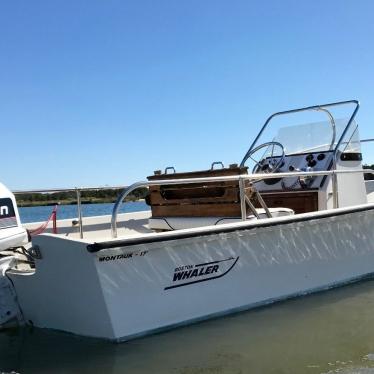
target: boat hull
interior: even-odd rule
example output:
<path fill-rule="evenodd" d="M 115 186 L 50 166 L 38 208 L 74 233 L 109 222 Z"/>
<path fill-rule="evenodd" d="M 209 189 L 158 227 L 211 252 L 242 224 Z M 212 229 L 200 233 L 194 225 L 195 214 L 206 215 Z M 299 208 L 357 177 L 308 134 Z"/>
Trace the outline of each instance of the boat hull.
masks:
<path fill-rule="evenodd" d="M 32 274 L 9 274 L 13 281 L 25 320 L 39 327 L 52 328 L 82 335 L 121 341 L 180 325 L 250 308 L 279 300 L 336 286 L 364 277 L 374 272 L 374 232 L 372 225 L 374 214 L 374 204 L 354 208 L 264 220 L 260 223 L 247 223 L 233 224 L 226 227 L 201 230 L 182 230 L 174 235 L 154 236 L 157 240 L 129 240 L 101 243 L 98 247 L 82 240 L 75 240 L 48 235 L 41 235 L 34 240 L 39 247 L 43 258 L 36 261 L 36 272 Z"/>

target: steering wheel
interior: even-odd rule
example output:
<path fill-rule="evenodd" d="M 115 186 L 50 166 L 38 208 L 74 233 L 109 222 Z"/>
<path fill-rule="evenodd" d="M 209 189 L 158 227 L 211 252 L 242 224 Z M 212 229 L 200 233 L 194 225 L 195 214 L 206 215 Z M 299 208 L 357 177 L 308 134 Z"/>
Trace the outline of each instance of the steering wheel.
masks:
<path fill-rule="evenodd" d="M 274 141 L 269 141 L 271 142 L 264 143 L 254 148 L 246 154 L 241 164 L 244 165 L 247 160 L 250 159 L 255 162 L 255 164 L 252 170 L 252 174 L 257 173 L 273 173 L 277 172 L 284 163 L 285 155 L 284 148 L 282 144 Z M 263 157 L 262 159 L 258 161 L 252 156 L 257 153 L 264 148 L 267 148 L 272 147 L 270 156 Z M 281 156 L 274 156 L 274 147 L 281 149 Z M 264 156 L 264 154 L 261 155 Z"/>

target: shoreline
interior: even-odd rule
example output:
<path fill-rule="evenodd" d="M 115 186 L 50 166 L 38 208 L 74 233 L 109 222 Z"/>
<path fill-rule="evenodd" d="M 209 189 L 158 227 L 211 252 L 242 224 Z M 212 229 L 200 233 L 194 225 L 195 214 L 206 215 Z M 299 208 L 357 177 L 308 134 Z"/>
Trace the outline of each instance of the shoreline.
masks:
<path fill-rule="evenodd" d="M 39 201 L 27 202 L 20 200 L 22 201 L 17 201 L 17 206 L 21 208 L 32 207 L 50 206 L 61 205 L 61 206 L 66 205 L 76 205 L 78 201 L 74 200 L 63 200 L 57 201 L 53 200 L 47 201 Z M 81 202 L 82 205 L 95 204 L 111 203 L 115 203 L 116 199 L 82 199 Z M 145 201 L 145 199 L 139 199 L 131 198 L 129 199 L 125 199 L 125 202 L 138 202 Z"/>

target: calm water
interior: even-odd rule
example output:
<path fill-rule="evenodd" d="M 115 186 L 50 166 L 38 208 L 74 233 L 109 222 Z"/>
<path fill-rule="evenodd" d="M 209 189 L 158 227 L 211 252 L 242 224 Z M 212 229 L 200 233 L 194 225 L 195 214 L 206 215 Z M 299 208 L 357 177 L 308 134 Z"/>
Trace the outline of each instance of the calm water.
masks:
<path fill-rule="evenodd" d="M 36 329 L 31 330 L 23 329 L 0 334 L 0 370 L 9 372 L 13 370 L 19 373 L 149 373 L 196 374 L 229 373 L 351 373 L 374 374 L 374 279 L 365 282 L 326 292 L 285 302 L 227 317 L 201 323 L 121 344 L 113 344 L 91 339 L 85 339 L 66 334 Z"/>
<path fill-rule="evenodd" d="M 53 206 L 39 206 L 35 207 L 31 207 L 19 208 L 19 211 L 22 223 L 46 221 L 53 210 Z M 103 204 L 82 204 L 82 210 L 83 216 L 90 216 L 107 215 L 112 213 L 113 203 L 107 203 Z M 77 218 L 77 209 L 76 205 L 62 205 L 58 207 L 57 216 L 58 219 Z M 122 205 L 120 211 L 121 213 L 149 210 L 149 207 L 142 201 L 135 202 L 128 202 Z"/>
<path fill-rule="evenodd" d="M 245 373 L 329 373 L 374 374 L 374 279 L 322 293 L 275 304 L 271 306 L 201 323 L 121 344 L 114 344 L 46 330 L 25 328 L 0 333 L 0 372 L 35 373 L 159 373 L 182 374 Z M 23 221 L 45 220 L 52 207 L 37 208 L 22 208 L 21 213 Z M 84 205 L 84 215 L 111 214 L 112 204 Z M 59 218 L 76 218 L 75 206 L 60 207 Z M 125 204 L 125 211 L 143 210 L 147 207 L 144 203 Z"/>

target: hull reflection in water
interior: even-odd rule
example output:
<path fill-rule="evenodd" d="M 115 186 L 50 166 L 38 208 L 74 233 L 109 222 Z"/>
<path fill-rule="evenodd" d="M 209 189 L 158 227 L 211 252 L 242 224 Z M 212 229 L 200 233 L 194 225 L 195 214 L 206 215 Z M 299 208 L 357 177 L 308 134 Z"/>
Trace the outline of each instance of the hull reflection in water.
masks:
<path fill-rule="evenodd" d="M 31 330 L 26 329 L 0 334 L 0 372 L 13 370 L 22 373 L 84 373 L 97 372 L 118 374 L 126 372 L 137 373 L 203 374 L 222 373 L 298 373 L 331 373 L 370 374 L 374 373 L 374 363 L 372 359 L 374 351 L 374 279 L 327 292 L 279 303 L 272 306 L 206 322 L 137 340 L 123 345 L 116 345 L 93 339 L 86 339 L 66 334 L 37 329 Z"/>

